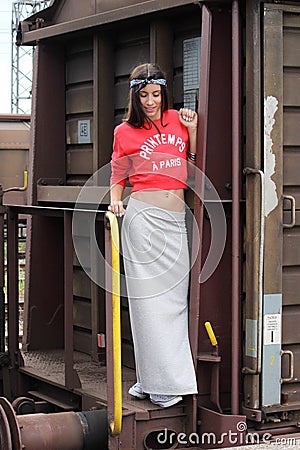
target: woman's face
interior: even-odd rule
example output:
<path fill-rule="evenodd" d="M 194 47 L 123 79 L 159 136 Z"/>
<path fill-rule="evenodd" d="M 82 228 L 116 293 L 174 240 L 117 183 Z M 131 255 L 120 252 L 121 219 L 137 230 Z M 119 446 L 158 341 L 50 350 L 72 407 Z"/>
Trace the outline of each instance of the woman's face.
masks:
<path fill-rule="evenodd" d="M 154 84 L 148 84 L 139 92 L 139 96 L 140 102 L 145 113 L 151 120 L 156 120 L 161 118 L 161 106 L 162 102 L 161 91 L 161 86 Z"/>

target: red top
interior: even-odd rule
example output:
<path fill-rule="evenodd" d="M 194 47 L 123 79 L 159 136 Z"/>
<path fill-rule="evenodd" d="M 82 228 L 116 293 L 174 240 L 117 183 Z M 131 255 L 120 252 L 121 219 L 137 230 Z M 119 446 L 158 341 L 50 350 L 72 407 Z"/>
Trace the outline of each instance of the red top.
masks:
<path fill-rule="evenodd" d="M 160 131 L 160 134 L 153 124 L 150 129 L 140 128 L 134 128 L 126 122 L 124 122 L 115 128 L 113 150 L 111 165 L 112 169 L 111 184 L 119 184 L 125 187 L 127 175 L 132 186 L 132 192 L 146 189 L 153 190 L 160 189 L 164 190 L 186 188 L 187 172 L 187 163 L 186 163 L 188 147 L 188 129 L 180 122 L 177 110 L 166 110 L 163 115 L 163 121 L 164 127 L 160 124 L 160 119 L 154 121 Z"/>

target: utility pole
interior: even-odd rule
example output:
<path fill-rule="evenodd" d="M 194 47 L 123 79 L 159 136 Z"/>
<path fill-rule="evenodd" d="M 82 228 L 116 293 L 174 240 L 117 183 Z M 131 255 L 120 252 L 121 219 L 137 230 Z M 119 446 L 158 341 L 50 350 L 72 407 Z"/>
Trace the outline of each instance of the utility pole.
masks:
<path fill-rule="evenodd" d="M 19 23 L 23 20 L 48 6 L 49 6 L 50 0 L 12 0 L 12 24 L 11 28 L 12 36 L 12 52 L 11 50 L 12 60 L 11 87 L 11 112 L 13 113 L 30 114 L 31 110 L 32 71 L 33 65 L 33 61 L 34 47 L 30 46 L 17 46 L 15 42 Z"/>

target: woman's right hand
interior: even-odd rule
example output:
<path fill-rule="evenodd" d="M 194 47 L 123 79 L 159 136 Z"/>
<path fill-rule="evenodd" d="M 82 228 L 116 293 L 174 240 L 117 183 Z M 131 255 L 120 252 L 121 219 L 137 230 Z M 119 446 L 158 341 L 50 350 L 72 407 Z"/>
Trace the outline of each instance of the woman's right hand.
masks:
<path fill-rule="evenodd" d="M 112 201 L 110 205 L 108 206 L 108 210 L 112 212 L 118 217 L 120 217 L 124 215 L 126 211 L 123 206 L 123 204 L 122 200 L 117 200 L 119 201 Z"/>
<path fill-rule="evenodd" d="M 198 118 L 198 114 L 194 111 L 190 109 L 186 108 L 181 108 L 178 112 L 180 122 L 184 125 L 189 129 L 193 129 L 197 130 Z"/>

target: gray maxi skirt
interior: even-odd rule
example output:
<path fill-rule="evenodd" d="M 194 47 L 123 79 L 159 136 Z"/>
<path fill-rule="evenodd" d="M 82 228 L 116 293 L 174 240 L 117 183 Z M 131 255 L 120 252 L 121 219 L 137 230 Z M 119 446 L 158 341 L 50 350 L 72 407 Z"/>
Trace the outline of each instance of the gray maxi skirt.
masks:
<path fill-rule="evenodd" d="M 197 386 L 195 373 L 188 336 L 188 302 L 187 298 L 189 277 L 189 258 L 185 217 L 185 212 L 175 212 L 159 208 L 131 197 L 124 218 L 122 228 L 122 246 L 132 332 L 136 365 L 137 381 L 141 383 L 143 390 L 148 393 L 172 395 L 184 395 L 197 393 Z"/>

